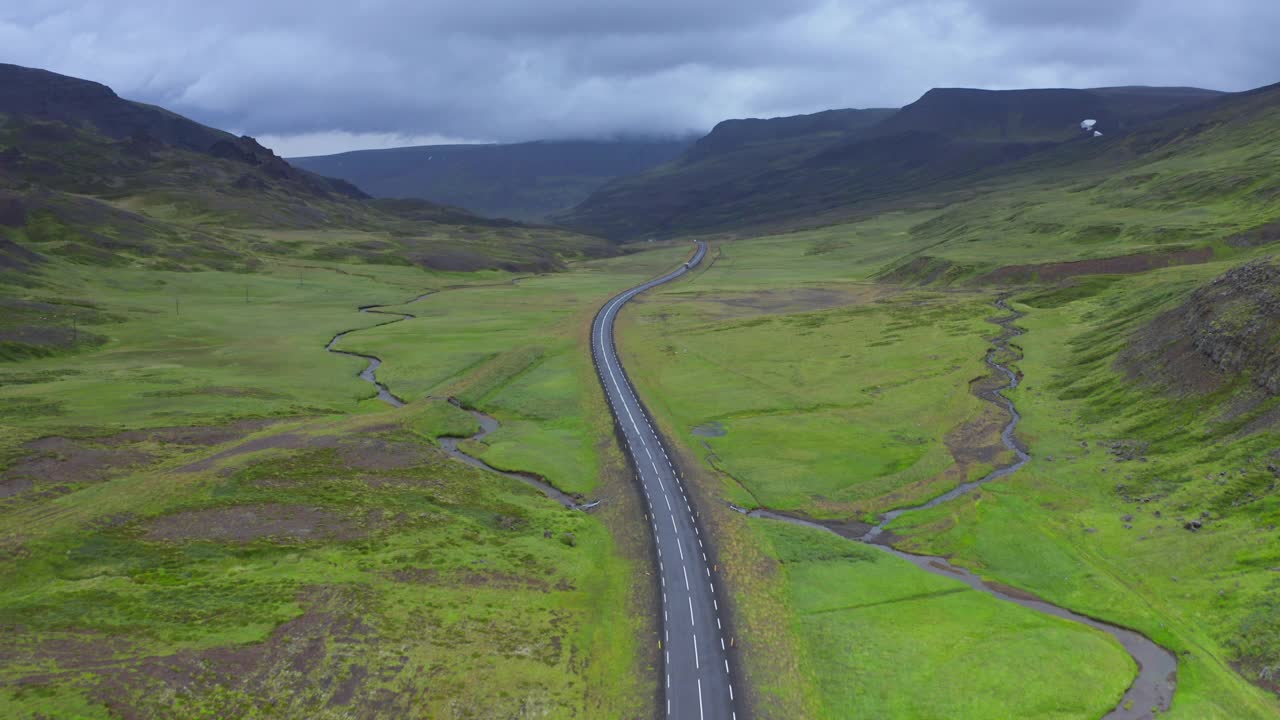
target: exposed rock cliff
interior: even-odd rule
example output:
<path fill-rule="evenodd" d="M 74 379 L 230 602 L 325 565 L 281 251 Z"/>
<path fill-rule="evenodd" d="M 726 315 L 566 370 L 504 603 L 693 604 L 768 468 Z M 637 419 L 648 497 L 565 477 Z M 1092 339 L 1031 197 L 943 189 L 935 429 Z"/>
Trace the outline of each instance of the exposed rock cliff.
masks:
<path fill-rule="evenodd" d="M 1270 395 L 1280 395 L 1280 261 L 1269 258 L 1236 267 L 1195 291 L 1181 306 L 1160 316 L 1136 333 L 1128 349 L 1121 355 L 1120 363 L 1133 374 L 1179 391 L 1209 391 L 1242 375 Z"/>

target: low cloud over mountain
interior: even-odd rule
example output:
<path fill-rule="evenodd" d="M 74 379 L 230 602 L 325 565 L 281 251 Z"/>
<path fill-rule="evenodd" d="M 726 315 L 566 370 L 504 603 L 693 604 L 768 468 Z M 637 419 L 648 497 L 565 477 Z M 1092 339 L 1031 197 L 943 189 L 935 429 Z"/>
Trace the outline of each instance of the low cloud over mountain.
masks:
<path fill-rule="evenodd" d="M 1153 84 L 1242 89 L 1275 81 L 1280 49 L 1267 34 L 1280 23 L 1280 6 L 1270 0 L 1237 0 L 1231 13 L 1194 0 L 901 0 L 799 0 L 789 3 L 743 0 L 616 2 L 485 0 L 466 2 L 390 0 L 195 3 L 140 0 L 131 3 L 38 1 L 0 9 L 0 41 L 8 61 L 102 81 L 126 97 L 161 104 L 216 126 L 268 137 L 286 155 L 399 144 L 398 138 L 429 137 L 496 141 L 637 134 L 673 134 L 707 129 L 724 117 L 785 115 L 836 107 L 900 106 L 936 86 L 1018 87 Z"/>

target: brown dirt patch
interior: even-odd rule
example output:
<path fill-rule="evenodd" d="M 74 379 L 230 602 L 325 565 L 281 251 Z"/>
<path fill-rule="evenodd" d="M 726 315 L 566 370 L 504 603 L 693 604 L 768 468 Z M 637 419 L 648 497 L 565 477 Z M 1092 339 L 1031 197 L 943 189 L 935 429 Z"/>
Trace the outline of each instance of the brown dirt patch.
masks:
<path fill-rule="evenodd" d="M 188 473 L 208 470 L 222 460 L 250 453 L 273 449 L 327 448 L 338 444 L 340 439 L 336 436 L 310 436 L 293 433 L 282 433 L 277 435 L 253 439 L 231 448 L 219 452 L 207 458 L 178 468 L 177 472 Z"/>
<path fill-rule="evenodd" d="M 994 581 L 983 581 L 984 585 L 994 591 L 998 592 L 1015 599 L 1034 602 L 1044 602 L 1043 599 L 1033 594 L 1018 588 Z"/>
<path fill-rule="evenodd" d="M 12 465 L 0 475 L 0 497 L 7 497 L 40 487 L 97 482 L 101 482 L 130 468 L 153 461 L 153 456 L 138 451 L 101 448 L 63 437 L 52 436 L 25 443 L 24 448 L 35 452 Z"/>
<path fill-rule="evenodd" d="M 169 445 L 204 447 L 225 444 L 262 430 L 277 422 L 277 419 L 251 419 L 220 426 L 169 427 L 126 431 L 109 436 L 94 439 L 93 442 L 111 447 L 148 442 Z"/>
<path fill-rule="evenodd" d="M 437 569 L 429 568 L 403 568 L 390 572 L 388 575 L 393 581 L 408 584 L 431 585 L 440 583 L 440 574 Z"/>
<path fill-rule="evenodd" d="M 1078 276 L 1108 274 L 1136 274 L 1170 266 L 1205 263 L 1212 259 L 1213 253 L 1210 247 L 1170 253 L 1149 253 L 1079 261 L 1024 265 L 1012 265 L 999 268 L 978 278 L 976 282 L 989 283 L 1055 282 Z"/>
<path fill-rule="evenodd" d="M 368 657 L 369 643 L 378 641 L 377 630 L 363 621 L 359 600 L 336 588 L 317 588 L 304 593 L 301 602 L 306 609 L 302 615 L 278 626 L 264 642 L 151 657 L 100 673 L 100 679 L 90 696 L 108 706 L 113 716 L 134 720 L 175 716 L 174 698 L 218 699 L 218 717 L 243 717 L 255 715 L 267 706 L 282 717 L 314 717 L 327 707 L 350 706 L 351 718 L 411 717 L 413 698 L 399 696 L 380 686 L 405 671 L 416 672 L 422 668 L 408 668 L 406 656 L 384 658 L 372 684 L 367 666 L 357 661 Z"/>
<path fill-rule="evenodd" d="M 1241 232 L 1226 238 L 1225 242 L 1230 246 L 1240 248 L 1258 247 L 1280 241 L 1280 220 L 1275 220 L 1245 231 Z"/>
<path fill-rule="evenodd" d="M 1009 414 L 1000 407 L 985 406 L 979 415 L 955 428 L 945 436 L 944 441 L 956 464 L 967 467 L 976 464 L 995 464 L 1007 450 L 1002 443 L 1000 436 L 1004 427 L 1009 421 Z M 1003 387 L 1003 383 L 987 380 L 973 384 L 972 393 L 980 397 L 998 388 Z"/>
<path fill-rule="evenodd" d="M 365 531 L 349 519 L 324 509 L 295 505 L 273 504 L 259 504 L 179 512 L 158 518 L 150 523 L 144 537 L 149 540 L 172 541 L 200 540 L 243 543 L 266 538 L 299 541 L 322 539 L 327 540 L 350 540 L 365 536 Z"/>
<path fill-rule="evenodd" d="M 71 670 L 77 672 L 91 671 L 116 665 L 120 656 L 133 648 L 128 641 L 118 637 L 108 637 L 92 632 L 77 630 L 68 630 L 55 637 L 32 633 L 22 626 L 10 626 L 5 628 L 5 642 L 0 645 L 0 667 L 11 668 L 28 668 L 38 675 L 30 675 L 20 680 L 18 684 L 33 684 L 46 680 L 51 674 Z"/>
<path fill-rule="evenodd" d="M 872 508 L 886 508 L 916 503 L 939 492 L 939 488 L 950 488 L 968 481 L 971 470 L 978 465 L 995 466 L 1007 451 L 999 436 L 1010 418 L 1002 408 L 986 404 L 977 416 L 951 430 L 944 438 L 944 442 L 953 460 L 953 464 L 943 471 L 931 477 L 903 487 L 869 501 L 868 506 Z M 971 383 L 971 393 L 979 397 L 1005 385 L 989 375 Z"/>
<path fill-rule="evenodd" d="M 853 540 L 859 540 L 873 527 L 871 524 L 859 521 L 845 519 L 847 520 L 836 520 L 820 521 L 820 524 L 825 526 L 838 535 Z"/>
<path fill-rule="evenodd" d="M 431 449 L 427 446 L 412 442 L 402 442 L 368 438 L 360 438 L 340 443 L 337 447 L 338 461 L 348 468 L 370 470 L 385 470 L 406 468 L 420 466 L 430 462 Z"/>

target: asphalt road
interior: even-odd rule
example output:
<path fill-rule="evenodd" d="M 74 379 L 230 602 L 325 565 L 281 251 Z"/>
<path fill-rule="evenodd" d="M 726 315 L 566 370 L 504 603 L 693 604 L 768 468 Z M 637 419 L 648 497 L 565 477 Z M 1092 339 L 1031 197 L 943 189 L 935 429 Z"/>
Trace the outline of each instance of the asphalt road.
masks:
<path fill-rule="evenodd" d="M 707 559 L 704 541 L 680 477 L 620 364 L 614 342 L 614 321 L 621 307 L 638 294 L 682 276 L 702 261 L 707 247 L 701 242 L 693 258 L 679 269 L 619 294 L 603 306 L 595 318 L 592 332 L 593 354 L 598 372 L 645 495 L 650 522 L 656 542 L 662 601 L 662 641 L 664 702 L 667 716 L 679 720 L 736 720 L 734 690 L 719 603 L 722 591 Z"/>

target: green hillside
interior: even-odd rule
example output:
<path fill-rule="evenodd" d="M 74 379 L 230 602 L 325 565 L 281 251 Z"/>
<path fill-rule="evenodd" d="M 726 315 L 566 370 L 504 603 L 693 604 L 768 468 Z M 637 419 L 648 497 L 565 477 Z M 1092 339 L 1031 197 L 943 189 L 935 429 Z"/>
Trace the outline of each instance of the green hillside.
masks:
<path fill-rule="evenodd" d="M 42 257 L 63 257 L 82 263 L 177 268 L 252 269 L 266 257 L 349 259 L 377 265 L 406 265 L 448 270 L 499 268 L 529 271 L 559 269 L 565 259 L 614 252 L 607 243 L 577 234 L 484 219 L 459 210 L 426 202 L 398 203 L 373 202 L 355 186 L 295 168 L 249 137 L 238 138 L 160 109 L 119 98 L 103 85 L 43 71 L 3 64 L 0 69 L 0 207 L 7 239 Z"/>
<path fill-rule="evenodd" d="M 883 111 L 861 111 L 872 123 L 842 134 L 777 138 L 736 151 L 692 156 L 642 175 L 616 180 L 558 219 L 567 226 L 614 238 L 665 237 L 689 233 L 758 234 L 761 230 L 811 226 L 832 217 L 864 215 L 887 203 L 929 202 L 941 186 L 1064 145 L 1081 148 L 1088 139 L 1079 123 L 1092 118 L 1105 137 L 1140 126 L 1145 120 L 1213 99 L 1221 93 L 1187 88 L 1108 88 L 1097 90 L 997 90 L 937 89 L 886 118 Z"/>

